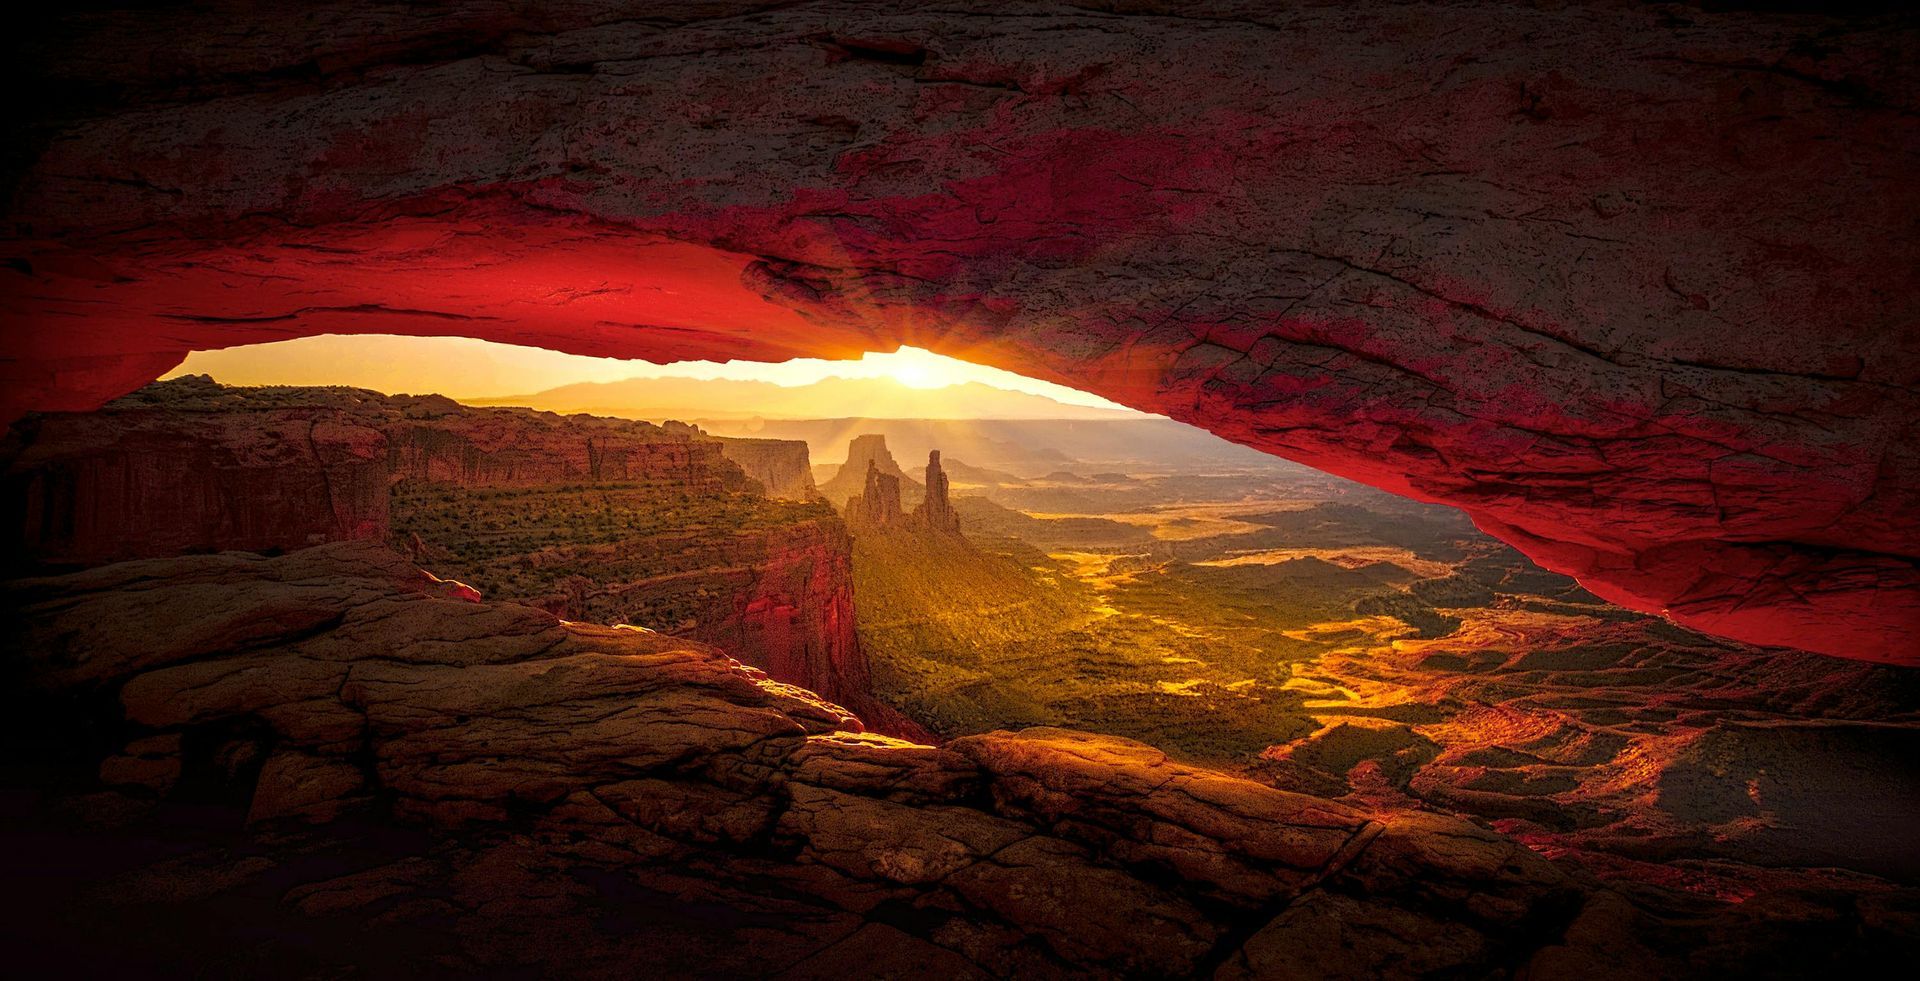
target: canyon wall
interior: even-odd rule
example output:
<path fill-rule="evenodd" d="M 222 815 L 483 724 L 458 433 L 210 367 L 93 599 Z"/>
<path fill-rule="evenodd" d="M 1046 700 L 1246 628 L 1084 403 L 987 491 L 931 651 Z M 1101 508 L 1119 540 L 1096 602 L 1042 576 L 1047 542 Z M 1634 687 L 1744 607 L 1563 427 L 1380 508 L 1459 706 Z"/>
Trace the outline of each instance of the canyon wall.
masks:
<path fill-rule="evenodd" d="M 1914 243 L 1920 134 L 1912 72 L 1920 36 L 1908 19 L 1632 4 L 1173 5 L 1149 1 L 919 12 L 876 3 L 725 4 L 632 13 L 587 3 L 549 12 L 491 5 L 452 13 L 321 4 L 305 14 L 159 7 L 105 18 L 81 10 L 37 19 L 16 71 L 57 98 L 22 103 L 0 274 L 3 412 L 91 407 L 141 385 L 195 349 L 326 332 L 456 333 L 600 356 L 776 360 L 915 345 L 1082 388 L 1344 476 L 1469 511 L 1479 525 L 1612 600 L 1741 639 L 1912 664 L 1920 621 L 1920 359 Z"/>
<path fill-rule="evenodd" d="M 472 487 L 528 487 L 578 483 L 613 483 L 648 486 L 668 493 L 717 494 L 747 490 L 748 486 L 740 467 L 730 464 L 722 448 L 711 441 L 673 437 L 648 424 L 586 416 L 560 417 L 526 410 L 472 410 L 438 396 L 426 396 L 399 407 L 401 417 L 385 422 L 389 471 L 394 479 Z"/>
<path fill-rule="evenodd" d="M 710 644 L 784 682 L 798 685 L 855 711 L 869 726 L 891 732 L 918 732 L 870 694 L 866 660 L 855 632 L 851 547 L 845 525 L 824 505 L 735 528 L 738 518 L 673 524 L 652 533 L 622 534 L 607 542 L 555 541 L 485 563 L 428 539 L 424 559 L 429 567 L 469 575 L 486 595 L 510 597 L 545 609 L 564 619 L 598 623 L 630 623 Z M 399 528 L 412 524 L 412 515 L 402 515 Z M 475 512 L 465 501 L 460 510 Z"/>
<path fill-rule="evenodd" d="M 424 566 L 497 598 L 529 602 L 564 618 L 650 626 L 719 645 L 741 660 L 861 711 L 894 731 L 913 731 L 872 700 L 854 626 L 850 548 L 843 525 L 824 503 L 774 501 L 728 456 L 728 443 L 640 422 L 497 408 L 470 408 L 439 396 L 388 396 L 346 388 L 228 388 L 196 376 L 155 384 L 93 413 L 33 415 L 15 426 L 2 453 L 11 554 L 22 567 L 92 565 L 127 559 L 230 550 L 274 552 L 351 539 L 391 540 Z M 805 443 L 754 441 L 745 451 L 789 489 L 806 470 Z"/>
<path fill-rule="evenodd" d="M 770 496 L 792 500 L 809 500 L 818 496 L 812 473 L 808 444 L 803 441 L 737 437 L 718 437 L 723 455 L 736 464 L 750 477 L 759 481 Z"/>
<path fill-rule="evenodd" d="M 745 474 L 724 459 L 717 443 L 672 435 L 645 423 L 503 409 L 473 410 L 440 396 L 387 396 L 346 388 L 229 389 L 199 375 L 155 385 L 88 414 L 43 414 L 12 428 L 0 453 L 6 481 L 8 532 L 24 561 L 51 564 L 93 564 L 121 559 L 226 550 L 289 550 L 328 541 L 385 538 L 389 532 L 389 486 L 405 481 L 472 487 L 530 487 L 575 483 L 612 483 L 690 495 L 717 495 L 747 489 Z"/>
<path fill-rule="evenodd" d="M 10 566 L 91 565 L 134 558 L 229 550 L 284 551 L 332 541 L 385 538 L 389 530 L 387 434 L 351 409 L 316 405 L 231 413 L 181 413 L 134 395 L 98 413 L 39 415 L 16 424 L 0 447 L 0 471 L 4 472 L 5 535 Z"/>
<path fill-rule="evenodd" d="M 851 545 L 845 525 L 830 514 L 819 520 L 783 526 L 756 542 L 722 582 L 738 584 L 727 594 L 718 615 L 708 618 L 713 627 L 695 630 L 691 635 L 733 653 L 744 662 L 762 668 L 772 677 L 797 684 L 855 712 L 870 728 L 895 734 L 922 735 L 922 730 L 873 696 L 867 661 L 856 634 Z"/>

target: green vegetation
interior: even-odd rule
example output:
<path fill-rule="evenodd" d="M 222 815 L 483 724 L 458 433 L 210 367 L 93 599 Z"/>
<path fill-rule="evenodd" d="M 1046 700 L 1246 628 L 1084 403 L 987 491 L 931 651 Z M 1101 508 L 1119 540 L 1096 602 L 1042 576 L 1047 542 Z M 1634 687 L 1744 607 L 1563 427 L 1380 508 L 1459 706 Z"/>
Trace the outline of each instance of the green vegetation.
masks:
<path fill-rule="evenodd" d="M 878 695 L 942 736 L 1043 724 L 1075 727 L 1141 739 L 1188 761 L 1223 766 L 1244 765 L 1264 749 L 1312 733 L 1319 700 L 1341 697 L 1319 659 L 1340 646 L 1385 644 L 1392 637 L 1444 637 L 1462 622 L 1445 610 L 1494 604 L 1502 576 L 1525 565 L 1504 555 L 1472 563 L 1471 575 L 1454 573 L 1479 554 L 1472 527 L 1453 513 L 1370 494 L 1365 504 L 1276 498 L 1264 473 L 1238 486 L 1221 477 L 1073 482 L 1077 516 L 1040 516 L 977 497 L 956 498 L 969 541 L 933 540 L 899 532 L 856 537 L 854 571 L 860 633 Z M 1580 601 L 1572 581 L 1540 572 L 1525 583 L 1564 602 Z"/>
<path fill-rule="evenodd" d="M 421 563 L 439 575 L 468 583 L 489 597 L 534 603 L 571 618 L 605 622 L 628 622 L 671 631 L 690 630 L 715 616 L 715 605 L 727 598 L 714 580 L 679 574 L 736 564 L 738 550 L 752 547 L 753 532 L 833 516 L 825 503 L 778 501 L 747 494 L 687 495 L 638 484 L 590 484 L 524 488 L 465 488 L 451 485 L 405 483 L 392 494 L 392 543 L 403 552 L 419 550 Z"/>
<path fill-rule="evenodd" d="M 1187 760 L 1217 764 L 1243 762 L 1268 746 L 1300 737 L 1316 728 L 1302 704 L 1312 693 L 1291 685 L 1294 662 L 1313 657 L 1322 645 L 1287 637 L 1288 630 L 1353 617 L 1352 606 L 1383 589 L 1380 570 L 1348 570 L 1312 558 L 1268 566 L 1203 567 L 1181 562 L 1136 562 L 1091 555 L 1079 566 L 1010 538 L 960 542 L 894 534 L 857 536 L 854 563 L 861 640 L 871 662 L 876 694 L 935 731 L 947 736 L 1037 724 L 1077 727 L 1140 739 Z"/>

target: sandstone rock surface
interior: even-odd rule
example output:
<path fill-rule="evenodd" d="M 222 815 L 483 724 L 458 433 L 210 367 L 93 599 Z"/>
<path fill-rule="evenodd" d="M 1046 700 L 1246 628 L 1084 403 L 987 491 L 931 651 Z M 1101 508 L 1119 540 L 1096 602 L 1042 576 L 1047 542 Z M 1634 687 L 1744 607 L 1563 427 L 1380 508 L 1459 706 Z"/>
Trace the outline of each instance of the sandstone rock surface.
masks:
<path fill-rule="evenodd" d="M 748 476 L 760 482 L 768 495 L 789 500 L 811 500 L 819 495 L 813 479 L 808 445 L 804 441 L 734 437 L 722 437 L 720 441 L 723 456 L 741 467 Z"/>
<path fill-rule="evenodd" d="M 858 530 L 890 528 L 899 524 L 905 519 L 900 500 L 901 477 L 882 472 L 874 459 L 868 459 L 864 490 L 847 500 L 845 510 L 849 523 Z"/>
<path fill-rule="evenodd" d="M 960 518 L 952 503 L 949 479 L 941 464 L 941 451 L 935 449 L 930 451 L 924 479 L 925 493 L 922 502 L 914 510 L 911 517 L 916 526 L 931 534 L 956 535 L 960 534 Z"/>
<path fill-rule="evenodd" d="M 723 457 L 719 442 L 670 433 L 646 423 L 506 409 L 471 409 L 440 396 L 389 396 L 348 388 L 228 388 L 202 376 L 154 385 L 95 412 L 39 415 L 11 429 L 0 452 L 6 483 L 7 536 L 20 560 L 52 564 L 86 564 L 205 551 L 294 549 L 329 541 L 386 538 L 390 529 L 389 487 L 404 481 L 464 487 L 529 487 L 574 483 L 617 483 L 701 496 L 746 489 L 747 477 Z"/>
<path fill-rule="evenodd" d="M 110 19 L 81 12 L 45 21 L 20 70 L 72 98 L 26 102 L 4 257 L 6 411 L 92 407 L 152 379 L 188 350 L 330 331 L 453 333 L 622 357 L 783 359 L 916 345 L 1063 382 L 1375 485 L 1468 509 L 1483 527 L 1612 600 L 1743 640 L 1912 664 L 1920 615 L 1920 406 L 1912 226 L 1916 213 L 1915 28 L 1906 20 L 1621 4 L 1418 3 L 1387 7 L 1036 3 L 988 11 L 905 11 L 884 4 L 736 2 L 632 14 L 590 3 L 542 13 L 490 5 L 450 14 L 323 5 L 310 16 L 157 8 Z"/>
<path fill-rule="evenodd" d="M 527 607 L 465 601 L 377 544 L 340 542 L 273 558 L 237 553 L 127 563 L 6 585 L 8 652 L 28 698 L 94 696 L 128 740 L 100 774 L 121 791 L 76 802 L 112 812 L 120 838 L 178 833 L 139 814 L 216 781 L 239 793 L 251 832 L 215 831 L 183 844 L 106 851 L 136 857 L 110 882 L 60 879 L 76 906 L 54 906 L 38 951 L 61 953 L 91 926 L 116 925 L 114 951 L 152 950 L 149 970 L 218 921 L 261 931 L 267 948 L 336 929 L 357 939 L 320 959 L 364 971 L 424 960 L 452 972 L 628 975 L 636 970 L 881 977 L 911 962 L 957 976 L 1182 975 L 1332 977 L 1464 974 L 1603 963 L 1644 976 L 1710 976 L 1785 947 L 1781 926 L 1841 938 L 1821 956 L 1862 957 L 1915 944 L 1911 902 L 1886 889 L 1843 901 L 1782 897 L 1757 918 L 1734 906 L 1688 910 L 1685 930 L 1712 929 L 1720 946 L 1693 956 L 1667 939 L 1678 923 L 1573 877 L 1509 838 L 1441 814 L 1362 810 L 1182 765 L 1137 742 L 1058 730 L 983 734 L 942 749 L 866 733 L 846 711 L 698 645 L 648 632 L 567 624 Z M 70 822 L 43 839 L 80 852 L 101 844 Z M 198 636 L 195 650 L 155 649 L 156 638 Z M 181 923 L 158 938 L 139 923 L 154 915 Z M 46 907 L 7 927 L 45 921 Z"/>
<path fill-rule="evenodd" d="M 822 502 L 810 508 L 755 503 L 769 481 L 801 501 L 815 501 L 804 443 L 770 440 L 720 441 L 689 427 L 504 408 L 473 408 L 439 396 L 389 396 L 348 388 L 232 388 L 193 376 L 150 386 L 97 412 L 37 415 L 16 426 L 0 451 L 11 554 L 23 566 L 57 567 L 220 550 L 277 551 L 342 540 L 402 540 L 416 561 L 571 619 L 644 625 L 720 645 L 748 663 L 853 707 L 891 733 L 919 731 L 872 699 L 854 625 L 849 544 L 845 530 Z M 554 590 L 514 592 L 492 576 L 504 555 L 519 573 L 578 569 Z M 733 459 L 737 453 L 768 479 L 752 477 Z M 601 521 L 590 530 L 580 524 L 590 513 Z M 535 545 L 549 531 L 561 544 Z"/>

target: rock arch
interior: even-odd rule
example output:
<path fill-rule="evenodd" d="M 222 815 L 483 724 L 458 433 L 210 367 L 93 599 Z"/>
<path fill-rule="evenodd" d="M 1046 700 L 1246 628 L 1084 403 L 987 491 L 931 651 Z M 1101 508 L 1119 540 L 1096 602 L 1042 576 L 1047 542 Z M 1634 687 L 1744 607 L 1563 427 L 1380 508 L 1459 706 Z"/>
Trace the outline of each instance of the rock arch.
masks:
<path fill-rule="evenodd" d="M 1388 489 L 1466 508 L 1482 526 L 1610 599 L 1731 637 L 1875 660 L 1920 664 L 1920 393 L 1913 229 L 1920 208 L 1911 21 L 1710 13 L 1674 7 L 1409 5 L 1362 13 L 1319 5 L 1255 14 L 1232 4 L 1040 4 L 992 17 L 857 4 L 718 3 L 642 17 L 629 10 L 407 12 L 338 4 L 304 18 L 162 10 L 53 19 L 18 69 L 51 92 L 20 127 L 0 285 L 5 413 L 94 406 L 163 372 L 188 350 L 325 332 L 448 333 L 650 360 L 844 355 L 906 343 L 1068 384 Z"/>

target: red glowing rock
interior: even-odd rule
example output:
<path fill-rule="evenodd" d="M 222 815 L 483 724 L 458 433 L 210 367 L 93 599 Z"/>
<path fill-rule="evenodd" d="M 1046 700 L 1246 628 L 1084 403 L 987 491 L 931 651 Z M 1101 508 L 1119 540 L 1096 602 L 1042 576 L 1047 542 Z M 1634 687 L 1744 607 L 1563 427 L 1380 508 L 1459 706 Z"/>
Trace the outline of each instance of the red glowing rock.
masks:
<path fill-rule="evenodd" d="M 1380 487 L 1465 508 L 1484 527 L 1613 600 L 1743 640 L 1920 664 L 1920 405 L 1913 224 L 1919 210 L 1911 28 L 1653 7 L 1301 9 L 1168 17 L 1130 5 L 1122 12 L 1049 8 L 1030 18 L 783 8 L 743 18 L 614 20 L 594 13 L 380 13 L 208 25 L 192 11 L 159 10 L 72 24 L 28 66 L 68 91 L 114 93 L 111 105 L 63 101 L 15 195 L 0 281 L 2 409 L 86 408 L 144 383 L 189 350 L 326 332 L 455 334 L 652 360 L 846 355 L 903 342 L 1073 385 Z"/>

